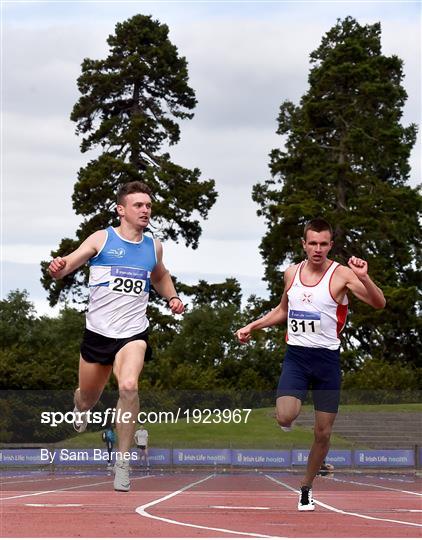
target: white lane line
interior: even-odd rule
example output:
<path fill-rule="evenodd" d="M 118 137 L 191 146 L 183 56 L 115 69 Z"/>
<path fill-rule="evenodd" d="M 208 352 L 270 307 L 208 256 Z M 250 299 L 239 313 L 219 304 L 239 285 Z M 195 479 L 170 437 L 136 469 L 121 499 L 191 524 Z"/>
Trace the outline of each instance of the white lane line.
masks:
<path fill-rule="evenodd" d="M 153 515 L 145 511 L 148 508 L 154 506 L 164 501 L 174 497 L 196 485 L 206 481 L 216 475 L 212 474 L 195 482 L 189 484 L 178 490 L 158 499 L 137 507 L 135 511 L 140 515 L 144 517 L 161 521 L 171 524 L 200 529 L 209 530 L 226 533 L 233 534 L 240 537 L 249 536 L 263 538 L 281 538 L 268 535 L 257 533 L 246 532 L 228 529 L 205 526 L 170 519 L 159 516 Z"/>
<path fill-rule="evenodd" d="M 41 495 L 55 493 L 59 493 L 64 491 L 73 490 L 81 488 L 90 487 L 107 484 L 114 481 L 112 479 L 105 481 L 96 483 L 79 485 L 70 487 L 68 487 L 52 490 L 43 491 L 18 495 L 5 497 L 0 497 L 0 501 L 23 498 Z M 146 478 L 153 478 L 153 474 L 148 476 L 144 476 L 136 478 L 132 478 L 131 481 Z"/>
<path fill-rule="evenodd" d="M 369 483 L 360 482 L 349 480 L 342 479 L 338 478 L 331 478 L 328 480 L 343 483 L 348 483 L 363 486 L 370 487 L 374 487 L 385 490 L 392 491 L 396 491 L 402 493 L 414 495 L 421 497 L 422 497 L 422 493 L 404 490 L 380 485 Z"/>
<path fill-rule="evenodd" d="M 242 510 L 270 510 L 270 507 L 247 506 L 224 506 L 216 505 L 214 506 L 209 506 L 209 508 L 222 509 Z"/>
<path fill-rule="evenodd" d="M 407 522 L 385 518 L 380 518 L 372 516 L 350 512 L 336 508 L 327 504 L 321 502 L 314 499 L 315 504 L 317 504 L 327 509 L 341 514 L 353 516 L 358 517 L 364 519 L 387 522 L 412 526 L 417 527 L 422 527 L 422 524 L 419 524 L 411 522 Z M 285 483 L 278 480 L 274 478 L 269 475 L 264 475 L 268 478 L 274 482 L 296 493 L 299 493 L 299 491 Z"/>

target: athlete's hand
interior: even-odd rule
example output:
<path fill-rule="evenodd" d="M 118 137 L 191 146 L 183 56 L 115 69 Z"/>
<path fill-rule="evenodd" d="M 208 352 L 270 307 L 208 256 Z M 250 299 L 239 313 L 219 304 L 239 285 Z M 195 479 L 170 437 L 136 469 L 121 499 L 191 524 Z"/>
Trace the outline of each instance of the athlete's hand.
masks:
<path fill-rule="evenodd" d="M 368 275 L 368 265 L 366 261 L 362 259 L 352 256 L 348 261 L 348 265 L 355 274 L 359 279 L 364 278 Z"/>
<path fill-rule="evenodd" d="M 55 257 L 51 262 L 48 268 L 48 270 L 51 276 L 52 277 L 56 279 L 58 278 L 59 274 L 66 266 L 66 262 L 63 258 L 59 257 Z"/>
<path fill-rule="evenodd" d="M 169 305 L 170 308 L 172 312 L 172 314 L 180 314 L 184 313 L 185 309 L 183 302 L 178 298 L 174 298 L 170 300 Z"/>
<path fill-rule="evenodd" d="M 244 344 L 249 342 L 251 338 L 251 330 L 250 325 L 248 325 L 236 331 L 235 334 L 239 342 Z"/>

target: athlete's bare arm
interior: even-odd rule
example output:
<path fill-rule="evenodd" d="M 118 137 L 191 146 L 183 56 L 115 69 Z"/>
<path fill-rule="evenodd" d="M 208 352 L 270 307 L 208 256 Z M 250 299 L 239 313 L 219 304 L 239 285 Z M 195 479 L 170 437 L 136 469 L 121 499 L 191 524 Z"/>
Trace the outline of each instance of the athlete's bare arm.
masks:
<path fill-rule="evenodd" d="M 371 279 L 368 274 L 368 265 L 366 261 L 353 256 L 348 261 L 348 267 L 343 266 L 339 268 L 339 275 L 344 282 L 344 286 L 354 294 L 357 298 L 376 309 L 381 309 L 385 307 L 386 301 L 382 291 Z"/>
<path fill-rule="evenodd" d="M 48 270 L 52 278 L 56 279 L 60 279 L 73 272 L 85 263 L 99 252 L 105 241 L 107 232 L 104 230 L 100 230 L 91 235 L 74 251 L 70 254 L 64 257 L 57 257 L 52 260 L 48 268 Z"/>
<path fill-rule="evenodd" d="M 181 300 L 177 296 L 177 294 L 169 272 L 164 265 L 163 260 L 163 250 L 161 242 L 158 240 L 154 240 L 156 245 L 157 263 L 152 272 L 151 273 L 151 282 L 158 294 L 168 300 L 172 298 L 169 303 L 169 306 L 173 314 L 182 314 L 184 311 L 184 306 Z"/>
<path fill-rule="evenodd" d="M 285 323 L 287 319 L 288 305 L 287 291 L 291 284 L 295 273 L 296 265 L 288 268 L 285 272 L 284 276 L 285 288 L 279 304 L 274 309 L 264 316 L 250 323 L 241 329 L 237 330 L 236 335 L 240 343 L 247 343 L 251 338 L 251 331 L 258 330 Z"/>

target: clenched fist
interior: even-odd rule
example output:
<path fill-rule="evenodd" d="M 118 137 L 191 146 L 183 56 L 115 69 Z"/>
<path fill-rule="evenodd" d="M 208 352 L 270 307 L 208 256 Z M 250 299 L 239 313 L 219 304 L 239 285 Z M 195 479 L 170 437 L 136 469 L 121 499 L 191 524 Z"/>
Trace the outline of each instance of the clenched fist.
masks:
<path fill-rule="evenodd" d="M 235 334 L 239 342 L 244 344 L 249 342 L 251 338 L 251 330 L 250 325 L 248 325 L 244 327 L 238 330 L 237 330 Z"/>
<path fill-rule="evenodd" d="M 66 262 L 63 258 L 59 257 L 55 257 L 51 262 L 48 268 L 48 270 L 51 276 L 52 277 L 56 279 L 58 278 L 59 274 L 66 266 Z"/>
<path fill-rule="evenodd" d="M 362 278 L 367 276 L 368 272 L 368 265 L 366 261 L 362 259 L 352 256 L 348 261 L 348 265 L 358 278 Z"/>

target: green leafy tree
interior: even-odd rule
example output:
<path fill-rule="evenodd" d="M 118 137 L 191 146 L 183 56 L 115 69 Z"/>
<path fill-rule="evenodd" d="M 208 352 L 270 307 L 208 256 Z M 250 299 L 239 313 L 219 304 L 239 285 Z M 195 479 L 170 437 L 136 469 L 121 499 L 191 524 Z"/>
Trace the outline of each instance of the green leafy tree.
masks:
<path fill-rule="evenodd" d="M 74 240 L 65 238 L 51 256 L 66 255 L 95 230 L 105 228 L 116 221 L 115 208 L 115 194 L 120 184 L 135 180 L 145 181 L 152 189 L 154 194 L 153 224 L 162 239 L 182 240 L 196 249 L 201 232 L 199 218 L 205 218 L 217 197 L 213 180 L 201 181 L 199 168 L 190 170 L 172 162 L 166 148 L 177 143 L 180 137 L 179 120 L 192 119 L 196 100 L 194 90 L 188 85 L 188 71 L 186 59 L 180 56 L 168 37 L 169 28 L 148 16 L 137 15 L 115 27 L 115 34 L 108 36 L 109 54 L 104 60 L 85 59 L 82 64 L 82 73 L 78 79 L 78 86 L 81 96 L 72 111 L 71 120 L 76 122 L 76 133 L 83 136 L 81 147 L 82 153 L 100 148 L 101 154 L 79 170 L 73 196 L 73 205 L 76 213 L 84 217 Z M 44 261 L 42 283 L 49 293 L 49 301 L 53 306 L 59 299 L 72 298 L 80 301 L 86 280 L 86 270 L 81 270 L 57 282 L 51 280 Z"/>
<path fill-rule="evenodd" d="M 279 298 L 283 288 L 282 269 L 287 263 L 298 262 L 303 258 L 301 238 L 306 221 L 317 216 L 325 217 L 335 227 L 335 245 L 330 255 L 344 265 L 352 254 L 368 260 L 370 273 L 386 293 L 387 307 L 382 314 L 358 302 L 353 302 L 351 322 L 344 336 L 345 341 L 362 358 L 366 355 L 392 360 L 415 361 L 415 352 L 421 348 L 420 292 L 421 274 L 421 238 L 420 219 L 422 199 L 418 190 L 407 185 L 410 170 L 409 156 L 416 139 L 416 126 L 412 124 L 406 127 L 401 124 L 402 111 L 407 96 L 403 86 L 403 62 L 396 56 L 386 56 L 381 53 L 381 24 L 362 26 L 352 17 L 340 21 L 323 37 L 320 45 L 310 56 L 309 90 L 302 96 L 299 106 L 287 101 L 281 104 L 277 133 L 286 137 L 285 149 L 275 149 L 270 153 L 272 179 L 254 186 L 253 198 L 260 206 L 258 214 L 265 217 L 268 229 L 261 243 L 261 250 L 266 266 L 266 276 L 273 299 Z M 356 354 L 348 356 L 349 367 L 356 362 Z"/>
<path fill-rule="evenodd" d="M 29 301 L 27 291 L 14 290 L 10 292 L 6 298 L 0 302 L 0 314 L 2 342 L 0 353 L 0 419 L 0 438 L 5 442 L 22 442 L 51 441 L 65 438 L 69 431 L 65 424 L 56 429 L 40 423 L 40 412 L 47 410 L 67 410 L 73 404 L 73 390 L 77 383 L 79 342 L 84 323 L 83 315 L 75 309 L 63 309 L 57 317 L 37 317 L 33 304 Z"/>
<path fill-rule="evenodd" d="M 8 293 L 6 299 L 0 300 L 0 333 L 2 337 L 1 348 L 3 351 L 8 348 L 23 340 L 28 341 L 35 323 L 36 317 L 35 307 L 29 300 L 29 295 L 27 290 L 13 290 Z"/>
<path fill-rule="evenodd" d="M 367 402 L 377 402 L 381 401 L 388 402 L 420 402 L 421 398 L 421 394 L 420 383 L 422 375 L 422 368 L 413 366 L 408 363 L 398 362 L 393 363 L 383 360 L 370 358 L 365 361 L 362 366 L 345 374 L 343 385 L 344 394 L 346 397 L 363 398 Z"/>
<path fill-rule="evenodd" d="M 27 291 L 14 290 L 10 292 L 6 299 L 0 302 L 2 345 L 0 352 L 1 387 L 10 390 L 39 390 L 50 389 L 54 390 L 74 388 L 77 383 L 79 344 L 84 325 L 84 317 L 78 310 L 68 308 L 62 309 L 57 317 L 36 316 L 34 305 L 29 301 Z"/>
<path fill-rule="evenodd" d="M 195 307 L 206 305 L 213 307 L 235 306 L 240 310 L 241 298 L 241 287 L 238 281 L 234 278 L 227 278 L 223 283 L 208 283 L 204 280 L 199 280 L 198 284 L 189 286 L 189 285 L 180 284 L 178 290 L 193 298 L 193 304 Z"/>

